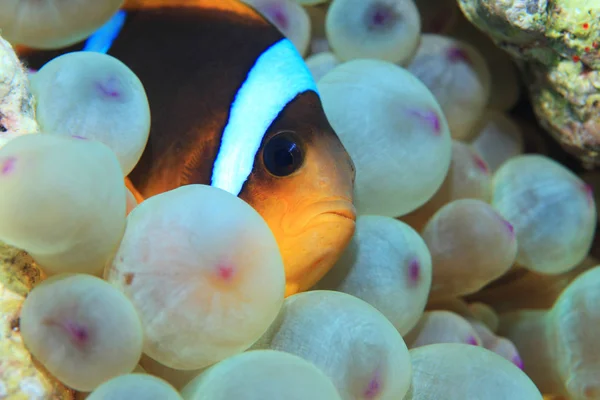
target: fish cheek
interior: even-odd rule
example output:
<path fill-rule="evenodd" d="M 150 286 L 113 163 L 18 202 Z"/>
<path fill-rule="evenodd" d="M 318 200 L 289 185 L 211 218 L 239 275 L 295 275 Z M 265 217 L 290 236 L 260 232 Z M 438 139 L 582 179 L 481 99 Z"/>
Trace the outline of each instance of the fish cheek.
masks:
<path fill-rule="evenodd" d="M 273 231 L 278 231 L 283 235 L 281 224 L 285 214 L 294 208 L 294 204 L 298 202 L 297 193 L 297 186 L 303 184 L 304 178 L 301 171 L 286 177 L 277 177 L 270 174 L 266 169 L 262 160 L 262 150 L 257 156 L 255 163 L 255 167 L 245 183 L 239 195 L 239 197 L 248 203 L 263 216 Z"/>
<path fill-rule="evenodd" d="M 269 214 L 274 221 L 276 216 L 280 220 L 288 213 L 294 213 L 312 204 L 336 198 L 352 201 L 353 195 L 354 167 L 348 154 L 327 120 L 317 93 L 309 91 L 299 95 L 285 107 L 269 128 L 255 157 L 253 170 L 245 184 L 240 197 L 244 198 L 264 215 Z M 287 176 L 274 176 L 267 169 L 264 162 L 264 152 L 272 139 L 282 132 L 292 132 L 298 147 L 302 149 L 303 161 L 299 169 Z"/>
<path fill-rule="evenodd" d="M 273 233 L 283 258 L 287 281 L 291 276 L 301 273 L 298 269 L 306 268 L 303 255 L 304 249 L 303 235 L 290 234 L 289 227 L 290 218 L 302 224 L 299 220 L 306 217 L 300 211 L 307 200 L 299 191 L 304 189 L 306 178 L 302 172 L 302 168 L 294 174 L 284 177 L 273 176 L 267 171 L 262 162 L 262 152 L 260 152 L 261 160 L 258 161 L 239 195 L 240 198 L 248 203 L 262 216 Z"/>

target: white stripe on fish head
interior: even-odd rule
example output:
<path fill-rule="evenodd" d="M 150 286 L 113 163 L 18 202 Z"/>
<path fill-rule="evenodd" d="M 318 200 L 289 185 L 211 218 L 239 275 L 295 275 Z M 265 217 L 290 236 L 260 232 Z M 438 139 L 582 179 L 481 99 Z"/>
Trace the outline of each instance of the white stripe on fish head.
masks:
<path fill-rule="evenodd" d="M 301 56 L 289 40 L 283 39 L 273 45 L 259 56 L 236 95 L 231 107 L 228 122 L 223 131 L 220 148 L 214 164 L 211 185 L 227 191 L 237 196 L 241 191 L 244 184 L 253 170 L 255 158 L 267 130 L 285 107 L 299 94 L 311 90 L 317 93 L 317 87 Z"/>

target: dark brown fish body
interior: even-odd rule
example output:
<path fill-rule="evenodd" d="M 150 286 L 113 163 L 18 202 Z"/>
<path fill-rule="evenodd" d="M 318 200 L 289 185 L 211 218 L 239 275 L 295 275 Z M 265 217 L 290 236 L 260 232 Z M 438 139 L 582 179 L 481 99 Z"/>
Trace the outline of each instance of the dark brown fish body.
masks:
<path fill-rule="evenodd" d="M 287 295 L 309 288 L 333 265 L 353 234 L 355 217 L 352 202 L 354 171 L 352 162 L 327 120 L 312 81 L 299 55 L 290 50 L 291 45 L 276 28 L 248 6 L 234 0 L 144 1 L 142 9 L 130 9 L 124 26 L 108 52 L 128 66 L 139 78 L 145 87 L 151 108 L 152 121 L 149 141 L 141 160 L 129 176 L 136 189 L 145 198 L 188 184 L 211 184 L 229 191 L 249 203 L 264 217 L 278 240 L 286 269 Z M 29 66 L 38 67 L 60 53 L 44 52 L 24 53 Z M 79 50 L 82 46 L 74 46 L 69 50 Z"/>

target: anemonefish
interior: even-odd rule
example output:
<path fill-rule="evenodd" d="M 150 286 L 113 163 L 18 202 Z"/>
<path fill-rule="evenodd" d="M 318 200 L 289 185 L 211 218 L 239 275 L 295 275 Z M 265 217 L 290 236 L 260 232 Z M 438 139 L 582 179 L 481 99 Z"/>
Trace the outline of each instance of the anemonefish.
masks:
<path fill-rule="evenodd" d="M 144 0 L 125 3 L 127 15 L 119 14 L 85 42 L 57 52 L 21 51 L 22 57 L 29 67 L 38 68 L 55 56 L 72 50 L 106 51 L 123 62 L 137 74 L 146 89 L 151 109 L 152 123 L 149 141 L 141 160 L 128 177 L 140 197 L 145 198 L 188 184 L 200 183 L 213 185 L 240 197 L 260 213 L 273 231 L 281 250 L 286 272 L 286 296 L 309 289 L 333 266 L 354 234 L 356 217 L 353 203 L 354 167 L 351 159 L 326 118 L 315 83 L 302 58 L 288 39 L 253 8 L 237 0 Z"/>

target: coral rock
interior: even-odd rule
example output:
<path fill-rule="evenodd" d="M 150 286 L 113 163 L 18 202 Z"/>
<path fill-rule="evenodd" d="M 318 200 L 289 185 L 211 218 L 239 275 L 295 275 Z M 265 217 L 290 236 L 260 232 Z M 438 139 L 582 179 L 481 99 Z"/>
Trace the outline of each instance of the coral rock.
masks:
<path fill-rule="evenodd" d="M 0 243 L 0 398 L 8 398 L 14 400 L 45 399 L 54 400 L 72 400 L 75 393 L 58 382 L 52 377 L 33 359 L 23 343 L 19 330 L 19 317 L 21 305 L 25 297 L 35 284 L 45 278 L 42 272 L 35 264 L 31 257 L 21 250 Z M 0 37 L 0 146 L 19 135 L 40 132 L 34 114 L 34 99 L 30 91 L 27 73 L 17 57 L 11 45 Z"/>
<path fill-rule="evenodd" d="M 61 384 L 48 374 L 43 367 L 36 362 L 25 347 L 19 331 L 19 317 L 21 305 L 26 295 L 36 283 L 45 278 L 42 272 L 25 252 L 0 243 L 0 398 L 8 398 L 16 400 L 42 399 L 57 400 L 72 400 L 75 393 Z"/>
<path fill-rule="evenodd" d="M 458 0 L 460 8 L 469 21 L 486 34 L 501 48 L 511 54 L 520 65 L 536 115 L 541 125 L 569 152 L 577 157 L 588 167 L 600 165 L 600 25 L 600 3 L 587 0 L 516 0 L 509 2 L 501 0 Z"/>

